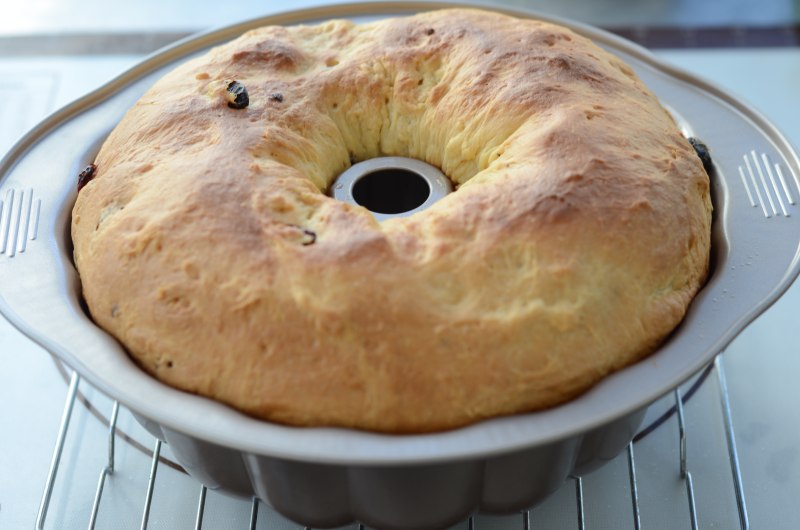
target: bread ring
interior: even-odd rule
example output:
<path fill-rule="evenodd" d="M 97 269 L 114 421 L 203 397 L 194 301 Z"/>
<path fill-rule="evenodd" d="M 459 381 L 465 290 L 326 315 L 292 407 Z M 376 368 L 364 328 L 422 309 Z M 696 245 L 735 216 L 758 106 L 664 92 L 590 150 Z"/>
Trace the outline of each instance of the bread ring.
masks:
<path fill-rule="evenodd" d="M 144 369 L 170 385 L 220 400 L 256 417 L 294 425 L 331 425 L 387 432 L 427 432 L 457 427 L 486 418 L 550 407 L 575 397 L 605 376 L 651 353 L 678 324 L 707 274 L 709 256 L 711 211 L 708 175 L 669 115 L 628 65 L 572 31 L 555 25 L 475 10 L 445 10 L 360 25 L 339 19 L 319 25 L 259 28 L 188 62 L 161 79 L 133 106 L 99 151 L 93 179 L 80 191 L 73 213 L 74 256 L 94 321 L 117 337 Z M 379 223 L 367 210 L 327 196 L 332 180 L 354 162 L 385 155 L 412 157 L 438 166 L 457 189 L 425 211 Z M 236 108 L 228 90 L 234 81 L 246 88 L 247 105 L 238 90 Z"/>

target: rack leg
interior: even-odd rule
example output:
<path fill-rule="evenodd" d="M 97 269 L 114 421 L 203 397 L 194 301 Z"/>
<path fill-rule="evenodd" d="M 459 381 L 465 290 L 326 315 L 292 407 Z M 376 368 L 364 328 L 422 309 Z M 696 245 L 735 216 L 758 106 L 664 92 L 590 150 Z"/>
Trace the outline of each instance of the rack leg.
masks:
<path fill-rule="evenodd" d="M 160 455 L 162 441 L 157 439 L 154 446 L 153 455 L 147 489 L 145 503 L 141 525 L 141 530 L 146 530 L 148 525 L 156 477 Z"/>
<path fill-rule="evenodd" d="M 735 490 L 741 530 L 749 530 L 749 520 L 746 503 L 742 478 L 733 426 L 729 395 L 725 373 L 722 363 L 721 356 L 717 356 L 715 363 L 720 387 L 721 401 L 725 425 L 726 437 L 728 448 L 730 464 Z"/>
<path fill-rule="evenodd" d="M 687 441 L 683 403 L 680 388 L 676 388 L 674 392 L 679 429 L 679 435 L 680 475 L 685 480 L 687 491 L 687 497 L 689 505 L 690 519 L 692 530 L 697 530 L 698 526 L 697 515 L 692 476 L 688 468 L 687 447 Z"/>
<path fill-rule="evenodd" d="M 577 506 L 578 526 L 579 530 L 585 530 L 585 517 L 583 495 L 582 480 L 579 476 L 575 478 L 576 490 L 576 502 Z"/>
<path fill-rule="evenodd" d="M 257 520 L 259 505 L 259 499 L 254 497 L 252 503 L 251 507 L 250 522 L 249 526 L 250 530 L 255 530 L 257 525 Z M 307 526 L 305 530 L 308 530 Z"/>
<path fill-rule="evenodd" d="M 641 530 L 641 524 L 637 483 L 636 474 L 635 462 L 633 448 L 633 443 L 630 442 L 627 449 L 629 469 L 629 476 L 632 507 L 633 512 L 634 528 L 636 530 Z"/>
<path fill-rule="evenodd" d="M 205 485 L 201 485 L 201 487 L 199 499 L 196 519 L 195 524 L 195 530 L 202 530 L 202 523 L 204 515 L 205 504 L 207 489 Z"/>
<path fill-rule="evenodd" d="M 74 371 L 71 376 L 66 397 L 65 405 L 49 469 L 44 492 L 41 501 L 37 516 L 36 525 L 36 530 L 43 530 L 57 473 L 60 463 L 64 445 L 75 401 L 80 380 L 80 376 Z"/>
<path fill-rule="evenodd" d="M 114 401 L 111 417 L 109 421 L 108 459 L 107 464 L 101 472 L 95 497 L 92 508 L 89 525 L 89 529 L 93 530 L 95 526 L 105 482 L 107 476 L 113 475 L 115 466 L 115 444 L 116 426 L 119 409 L 119 401 Z"/>

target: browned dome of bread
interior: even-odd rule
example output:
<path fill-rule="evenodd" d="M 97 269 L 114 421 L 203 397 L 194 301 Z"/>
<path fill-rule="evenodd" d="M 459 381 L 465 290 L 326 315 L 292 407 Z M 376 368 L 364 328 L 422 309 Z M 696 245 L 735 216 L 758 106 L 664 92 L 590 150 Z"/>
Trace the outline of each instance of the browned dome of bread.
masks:
<path fill-rule="evenodd" d="M 320 25 L 259 28 L 182 65 L 150 88 L 110 135 L 96 159 L 96 177 L 80 192 L 73 214 L 72 235 L 85 298 L 96 322 L 119 339 L 143 368 L 170 385 L 223 401 L 254 416 L 295 425 L 333 425 L 388 432 L 424 432 L 456 427 L 489 417 L 539 409 L 569 400 L 609 374 L 651 353 L 680 321 L 706 276 L 709 256 L 711 208 L 708 179 L 695 152 L 657 100 L 625 63 L 563 27 L 474 10 L 447 10 L 359 25 L 337 19 Z M 382 155 L 410 156 L 442 168 L 457 190 L 422 213 L 378 223 L 367 210 L 326 196 L 331 181 L 354 162 Z M 237 110 L 227 106 L 226 89 L 233 79 L 248 88 L 250 106 Z"/>

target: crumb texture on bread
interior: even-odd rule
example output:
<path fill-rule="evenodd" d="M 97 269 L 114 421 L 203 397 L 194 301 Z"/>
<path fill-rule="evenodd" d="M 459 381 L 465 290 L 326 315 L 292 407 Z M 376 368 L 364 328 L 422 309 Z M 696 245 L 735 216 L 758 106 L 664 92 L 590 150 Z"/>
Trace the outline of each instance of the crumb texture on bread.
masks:
<path fill-rule="evenodd" d="M 568 28 L 481 11 L 453 9 L 359 25 L 338 19 L 318 25 L 259 28 L 180 66 L 149 89 L 111 133 L 97 157 L 95 177 L 81 190 L 73 212 L 72 236 L 85 298 L 95 321 L 119 339 L 143 368 L 170 385 L 223 401 L 253 416 L 294 425 L 331 425 L 387 432 L 428 432 L 461 426 L 489 417 L 542 409 L 569 400 L 611 373 L 651 353 L 678 324 L 708 272 L 711 212 L 708 178 L 692 148 L 655 97 L 627 65 Z M 422 213 L 378 223 L 368 211 L 325 195 L 336 176 L 355 162 L 384 155 L 412 157 L 440 167 L 457 189 Z M 233 80 L 245 87 L 250 100 L 244 108 L 229 108 L 226 91 Z"/>

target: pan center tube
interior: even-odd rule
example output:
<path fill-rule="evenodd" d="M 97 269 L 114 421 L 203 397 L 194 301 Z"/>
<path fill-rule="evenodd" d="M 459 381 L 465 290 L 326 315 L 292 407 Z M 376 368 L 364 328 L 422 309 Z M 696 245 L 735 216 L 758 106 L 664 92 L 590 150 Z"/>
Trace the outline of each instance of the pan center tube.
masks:
<path fill-rule="evenodd" d="M 437 168 L 419 160 L 402 157 L 378 157 L 355 164 L 339 175 L 332 187 L 331 195 L 336 199 L 367 208 L 378 221 L 399 217 L 405 217 L 426 209 L 452 191 L 452 182 Z"/>

